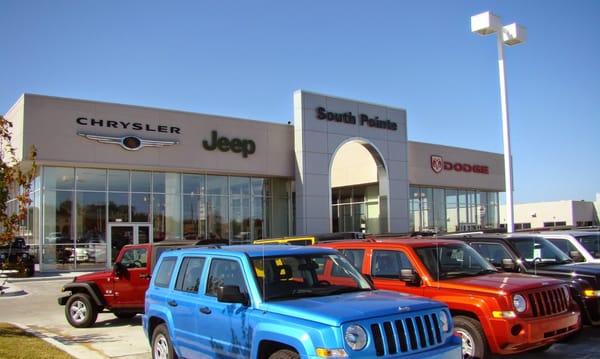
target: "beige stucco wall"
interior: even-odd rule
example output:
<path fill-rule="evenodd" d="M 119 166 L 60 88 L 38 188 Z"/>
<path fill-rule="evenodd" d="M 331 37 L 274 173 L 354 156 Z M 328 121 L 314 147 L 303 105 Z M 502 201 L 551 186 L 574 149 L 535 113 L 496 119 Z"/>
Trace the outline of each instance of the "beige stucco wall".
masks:
<path fill-rule="evenodd" d="M 596 216 L 593 202 L 589 201 L 582 201 L 562 200 L 560 201 L 540 202 L 516 204 L 514 210 L 514 223 L 530 223 L 532 228 L 537 228 L 544 227 L 544 222 L 558 222 L 565 221 L 567 226 L 577 225 L 578 221 L 586 222 L 595 220 Z M 505 207 L 503 204 L 500 208 L 500 223 L 506 223 L 506 216 Z"/>
<path fill-rule="evenodd" d="M 356 185 L 377 182 L 377 165 L 371 154 L 363 145 L 351 141 L 340 148 L 333 159 L 332 170 L 332 187 L 338 187 Z"/>
<path fill-rule="evenodd" d="M 287 125 L 143 107 L 32 95 L 24 95 L 25 119 L 21 119 L 23 130 L 24 147 L 35 145 L 38 150 L 38 160 L 40 164 L 90 166 L 94 167 L 131 168 L 167 171 L 184 171 L 248 175 L 293 177 L 293 127 Z M 144 139 L 178 141 L 179 144 L 160 148 L 145 147 L 137 151 L 128 151 L 115 144 L 102 144 L 79 136 L 78 132 L 97 135 L 116 136 L 134 135 Z M 246 158 L 239 153 L 205 150 L 202 145 L 203 140 L 211 141 L 211 132 L 215 129 L 220 136 L 254 140 L 257 150 Z M 179 128 L 181 134 L 139 130 L 118 128 L 80 125 L 75 120 L 80 117 L 92 118 L 107 121 L 138 122 L 156 129 L 158 125 Z"/>
<path fill-rule="evenodd" d="M 438 187 L 445 187 L 468 188 L 495 191 L 504 191 L 504 171 L 503 156 L 499 154 L 462 148 L 453 147 L 410 141 L 408 143 L 408 174 L 410 185 L 420 185 Z M 487 166 L 490 174 L 460 172 L 443 170 L 439 173 L 433 171 L 431 165 L 431 155 L 441 156 L 443 160 L 453 163 L 462 163 L 472 165 L 480 165 Z"/>
<path fill-rule="evenodd" d="M 12 133 L 11 142 L 12 147 L 15 149 L 15 159 L 18 161 L 28 158 L 28 149 L 23 146 L 23 128 L 24 106 L 24 98 L 22 95 L 18 100 L 8 111 L 4 116 L 7 120 L 11 122 L 13 126 L 11 132 Z M 5 151 L 4 147 L 2 150 Z M 5 154 L 5 158 L 7 158 Z"/>

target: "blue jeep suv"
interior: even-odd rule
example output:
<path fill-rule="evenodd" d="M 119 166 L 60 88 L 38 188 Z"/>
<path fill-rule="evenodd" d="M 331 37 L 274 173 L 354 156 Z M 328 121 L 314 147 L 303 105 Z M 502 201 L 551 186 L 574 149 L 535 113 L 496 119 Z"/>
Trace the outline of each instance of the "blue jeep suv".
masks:
<path fill-rule="evenodd" d="M 151 345 L 153 358 L 204 358 L 211 357 L 271 359 L 314 358 L 461 358 L 461 341 L 454 334 L 449 310 L 445 304 L 423 298 L 387 291 L 377 290 L 337 251 L 325 248 L 273 245 L 259 246 L 233 246 L 218 248 L 188 248 L 164 253 L 155 267 L 151 282 L 146 294 L 143 327 Z"/>

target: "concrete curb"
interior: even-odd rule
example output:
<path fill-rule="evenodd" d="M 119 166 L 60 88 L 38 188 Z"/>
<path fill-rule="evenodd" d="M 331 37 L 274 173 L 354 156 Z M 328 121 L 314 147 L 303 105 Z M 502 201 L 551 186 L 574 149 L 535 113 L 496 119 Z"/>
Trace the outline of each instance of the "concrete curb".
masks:
<path fill-rule="evenodd" d="M 58 273 L 50 275 L 45 276 L 21 277 L 8 277 L 7 280 L 10 283 L 31 282 L 42 281 L 65 280 L 71 280 L 74 278 L 86 274 L 93 273 L 95 272 L 68 272 L 64 273 Z"/>
<path fill-rule="evenodd" d="M 62 343 L 54 338 L 55 336 L 51 334 L 40 333 L 36 331 L 32 330 L 28 327 L 19 323 L 9 322 L 9 324 L 13 325 L 23 330 L 28 333 L 37 337 L 56 347 L 62 351 L 78 359 L 104 359 L 105 357 L 94 351 L 89 349 L 82 345 L 70 346 Z"/>

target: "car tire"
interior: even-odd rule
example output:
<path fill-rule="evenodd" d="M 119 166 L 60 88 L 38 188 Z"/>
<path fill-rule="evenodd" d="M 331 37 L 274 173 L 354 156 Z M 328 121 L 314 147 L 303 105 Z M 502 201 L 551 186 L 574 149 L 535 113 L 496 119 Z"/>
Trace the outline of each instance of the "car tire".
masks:
<path fill-rule="evenodd" d="M 296 352 L 292 350 L 286 349 L 280 349 L 269 356 L 268 359 L 299 359 L 299 354 Z"/>
<path fill-rule="evenodd" d="M 137 314 L 138 313 L 130 312 L 115 312 L 113 313 L 117 318 L 122 319 L 130 319 L 136 316 Z"/>
<path fill-rule="evenodd" d="M 473 359 L 482 359 L 487 358 L 489 354 L 489 350 L 486 338 L 479 321 L 466 316 L 456 316 L 453 318 L 454 322 L 455 332 L 458 333 L 462 340 L 463 357 Z"/>
<path fill-rule="evenodd" d="M 98 309 L 91 299 L 89 295 L 84 293 L 77 293 L 70 296 L 65 305 L 65 314 L 68 321 L 73 327 L 80 328 L 86 328 L 92 326 L 96 321 L 98 313 Z"/>
<path fill-rule="evenodd" d="M 166 324 L 159 324 L 154 330 L 152 334 L 152 343 L 151 353 L 153 359 L 177 359 L 177 355 L 174 350 L 168 331 Z"/>

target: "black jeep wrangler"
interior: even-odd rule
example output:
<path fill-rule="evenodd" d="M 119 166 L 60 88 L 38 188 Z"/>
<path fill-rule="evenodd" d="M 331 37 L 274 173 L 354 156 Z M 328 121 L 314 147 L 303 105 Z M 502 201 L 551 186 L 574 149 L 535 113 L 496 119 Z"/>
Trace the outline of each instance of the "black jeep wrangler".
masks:
<path fill-rule="evenodd" d="M 30 277 L 34 275 L 35 261 L 35 257 L 29 253 L 29 247 L 26 243 L 24 238 L 20 237 L 16 237 L 4 245 L 0 246 L 0 268 L 2 271 L 7 270 L 16 270 L 20 276 Z"/>

